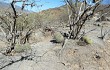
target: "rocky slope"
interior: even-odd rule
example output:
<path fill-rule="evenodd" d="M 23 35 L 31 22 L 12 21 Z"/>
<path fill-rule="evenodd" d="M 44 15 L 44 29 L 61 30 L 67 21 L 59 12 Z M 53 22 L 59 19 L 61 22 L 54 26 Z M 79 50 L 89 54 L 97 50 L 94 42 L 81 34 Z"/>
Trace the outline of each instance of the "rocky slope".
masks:
<path fill-rule="evenodd" d="M 43 32 L 40 30 L 35 30 L 35 34 L 31 37 L 33 37 L 32 40 L 33 41 L 35 42 L 32 42 L 28 45 L 31 45 L 31 49 L 23 52 L 18 53 L 16 52 L 12 52 L 10 56 L 5 56 L 7 55 L 1 54 L 3 53 L 5 49 L 4 47 L 0 48 L 0 70 L 109 70 L 110 68 L 110 32 L 107 31 L 110 30 L 110 23 L 109 21 L 101 22 L 96 22 L 92 20 L 88 20 L 86 25 L 84 26 L 83 27 L 82 31 L 85 32 L 83 31 L 87 32 L 93 29 L 96 29 L 86 34 L 93 42 L 94 43 L 83 46 L 80 46 L 76 43 L 78 42 L 77 40 L 65 39 L 65 43 L 63 47 L 61 43 L 55 43 L 51 42 L 53 39 L 53 35 L 52 37 L 51 32 L 46 32 L 48 33 Z M 54 19 L 58 19 L 61 15 L 64 10 L 64 8 L 58 8 L 54 9 L 51 9 L 40 12 L 41 17 L 42 15 L 43 21 L 46 21 L 47 19 L 47 23 L 54 21 L 54 23 L 56 23 Z M 101 36 L 100 29 L 101 31 L 101 26 L 104 26 L 103 32 L 108 32 L 107 36 L 106 34 L 106 39 L 102 40 L 103 39 L 97 38 Z M 64 27 L 59 28 L 57 27 L 56 31 L 62 31 L 62 32 L 67 30 L 69 28 L 62 28 Z M 100 24 L 100 26 L 94 25 L 92 24 L 97 24 L 95 23 Z M 51 23 L 51 24 L 56 25 L 58 24 L 55 24 Z M 0 45 L 0 47 L 2 46 L 4 45 Z M 0 43 L 0 44 L 4 44 L 2 43 Z"/>

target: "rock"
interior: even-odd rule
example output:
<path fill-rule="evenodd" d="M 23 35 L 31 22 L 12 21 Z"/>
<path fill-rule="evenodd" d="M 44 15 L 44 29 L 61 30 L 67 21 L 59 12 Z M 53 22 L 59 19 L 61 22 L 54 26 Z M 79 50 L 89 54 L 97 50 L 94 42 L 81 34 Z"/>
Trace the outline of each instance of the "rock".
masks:
<path fill-rule="evenodd" d="M 15 62 L 21 59 L 21 56 L 10 56 L 10 59 Z"/>
<path fill-rule="evenodd" d="M 39 30 L 37 31 L 36 31 L 33 33 L 32 34 L 30 37 L 30 43 L 32 43 L 39 42 L 44 40 L 44 33 Z"/>
<path fill-rule="evenodd" d="M 2 70 L 68 70 L 63 64 L 55 62 L 56 63 L 52 62 L 41 62 L 35 63 L 37 62 L 26 60 L 25 60 L 15 63 L 9 67 L 7 67 L 4 69 Z"/>
<path fill-rule="evenodd" d="M 1 68 L 10 63 L 10 61 L 11 61 L 13 60 L 9 59 L 9 57 L 4 55 L 1 53 L 0 54 L 0 68 Z"/>
<path fill-rule="evenodd" d="M 87 44 L 87 43 L 83 41 L 79 41 L 78 40 L 77 45 L 82 46 L 86 46 Z"/>
<path fill-rule="evenodd" d="M 8 67 L 7 67 L 2 70 L 33 70 L 33 68 L 32 68 L 35 64 L 35 62 L 26 60 L 22 60 L 24 61 L 20 61 L 13 64 Z"/>
<path fill-rule="evenodd" d="M 50 42 L 51 43 L 44 42 L 40 42 L 38 43 L 30 46 L 32 46 L 32 54 L 39 56 L 41 56 L 46 52 L 53 48 L 53 44 Z"/>

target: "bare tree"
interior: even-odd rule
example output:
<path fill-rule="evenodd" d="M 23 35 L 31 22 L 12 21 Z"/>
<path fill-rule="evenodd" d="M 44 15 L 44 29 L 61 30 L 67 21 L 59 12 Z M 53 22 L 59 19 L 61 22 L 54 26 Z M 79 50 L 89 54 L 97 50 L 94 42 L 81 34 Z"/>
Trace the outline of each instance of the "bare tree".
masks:
<path fill-rule="evenodd" d="M 82 2 L 78 2 L 78 0 L 75 1 L 77 2 L 75 2 L 72 0 L 65 0 L 65 1 L 67 5 L 69 18 L 69 25 L 70 29 L 69 34 L 69 38 L 76 39 L 77 39 L 80 32 L 82 28 L 85 23 L 85 21 L 93 15 L 95 10 L 98 6 L 100 3 L 100 1 L 97 1 L 95 5 L 91 6 L 87 5 L 86 0 L 85 0 Z"/>
<path fill-rule="evenodd" d="M 10 53 L 14 48 L 15 46 L 18 42 L 17 38 L 18 39 L 19 37 L 20 41 L 19 39 L 21 45 L 22 44 L 26 44 L 24 43 L 28 42 L 30 34 L 32 33 L 32 29 L 36 26 L 30 27 L 32 28 L 27 29 L 27 31 L 23 37 L 22 38 L 23 32 L 23 26 L 20 31 L 19 33 L 19 29 L 18 31 L 17 27 L 18 29 L 17 25 L 17 21 L 19 16 L 20 16 L 16 10 L 16 8 L 15 4 L 19 2 L 20 2 L 24 3 L 22 4 L 22 8 L 21 9 L 23 10 L 25 6 L 29 6 L 30 5 L 32 7 L 36 5 L 34 5 L 35 1 L 31 2 L 33 1 L 30 2 L 29 0 L 12 0 L 12 2 L 10 3 L 12 10 L 12 12 L 8 12 L 4 15 L 0 16 L 0 19 L 2 24 L 0 27 L 2 31 L 6 37 L 6 39 L 8 43 L 8 47 L 6 51 L 6 54 Z M 25 21 L 27 20 L 25 19 L 24 19 Z M 2 25 L 4 25 L 5 23 L 5 26 Z M 33 22 L 34 24 L 34 21 Z"/>

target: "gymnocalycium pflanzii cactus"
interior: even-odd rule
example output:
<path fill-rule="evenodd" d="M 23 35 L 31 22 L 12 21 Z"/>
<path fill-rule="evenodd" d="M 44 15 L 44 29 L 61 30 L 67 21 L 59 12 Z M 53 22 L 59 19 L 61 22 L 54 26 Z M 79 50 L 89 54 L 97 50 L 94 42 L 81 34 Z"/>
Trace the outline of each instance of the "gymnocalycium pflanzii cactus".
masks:
<path fill-rule="evenodd" d="M 86 42 L 88 44 L 92 44 L 94 42 L 87 36 L 83 36 L 82 38 L 84 42 Z"/>
<path fill-rule="evenodd" d="M 57 43 L 61 43 L 64 42 L 64 38 L 62 34 L 59 32 L 54 32 L 54 38 Z"/>
<path fill-rule="evenodd" d="M 16 44 L 14 50 L 14 51 L 18 53 L 23 52 L 29 50 L 31 50 L 31 46 L 27 43 L 25 44 Z"/>

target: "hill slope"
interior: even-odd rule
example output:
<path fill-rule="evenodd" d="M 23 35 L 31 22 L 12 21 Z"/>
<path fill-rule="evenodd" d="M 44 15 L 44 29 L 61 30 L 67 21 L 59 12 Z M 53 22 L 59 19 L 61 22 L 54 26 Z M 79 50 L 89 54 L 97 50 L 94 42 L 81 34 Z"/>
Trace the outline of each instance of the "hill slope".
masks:
<path fill-rule="evenodd" d="M 42 12 L 36 13 L 36 14 L 40 15 L 43 23 L 45 24 L 49 24 L 49 23 L 54 25 L 55 24 L 63 23 L 67 23 L 68 17 L 67 10 L 66 6 L 60 6 L 62 7 L 53 8 L 41 11 Z"/>
<path fill-rule="evenodd" d="M 10 3 L 8 3 L 0 2 L 0 11 L 12 11 L 12 9 Z M 27 12 L 25 13 L 31 12 L 26 10 L 21 10 L 21 7 L 17 6 L 15 6 L 15 7 L 18 13 L 19 12 Z"/>
<path fill-rule="evenodd" d="M 43 18 L 41 18 L 44 24 L 45 23 L 50 23 L 54 24 L 59 23 L 57 24 L 64 22 L 65 23 L 69 23 L 67 22 L 68 20 L 68 16 L 67 9 L 66 5 L 59 7 L 50 9 L 44 10 L 36 14 L 38 14 Z M 102 11 L 103 9 L 103 13 L 105 13 L 109 11 L 110 11 L 110 8 L 105 8 L 110 5 L 100 5 L 97 7 L 96 14 L 98 11 Z M 110 16 L 110 14 L 107 14 L 107 16 Z"/>

